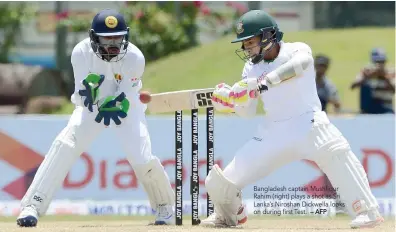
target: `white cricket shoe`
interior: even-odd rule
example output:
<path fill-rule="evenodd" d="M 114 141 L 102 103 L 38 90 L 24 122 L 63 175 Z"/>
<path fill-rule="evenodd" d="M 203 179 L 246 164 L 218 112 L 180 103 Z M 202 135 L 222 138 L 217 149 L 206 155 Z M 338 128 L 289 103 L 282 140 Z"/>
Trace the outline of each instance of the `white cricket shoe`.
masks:
<path fill-rule="evenodd" d="M 224 218 L 214 212 L 207 218 L 201 221 L 200 225 L 204 227 L 230 227 L 230 226 L 226 224 Z M 241 207 L 238 212 L 237 216 L 238 220 L 237 226 L 239 226 L 245 223 L 246 223 L 248 217 L 247 212 L 245 208 L 245 206 L 241 206 Z"/>
<path fill-rule="evenodd" d="M 365 212 L 358 215 L 357 216 L 350 224 L 350 226 L 352 229 L 363 228 L 372 228 L 377 226 L 384 222 L 384 218 L 379 214 L 378 210 L 370 210 L 372 211 Z"/>
<path fill-rule="evenodd" d="M 17 219 L 17 225 L 19 225 L 21 227 L 36 227 L 38 220 L 38 213 L 36 207 L 33 205 L 29 205 L 25 207 L 24 207 L 21 212 Z"/>
<path fill-rule="evenodd" d="M 155 225 L 174 225 L 175 223 L 175 221 L 173 207 L 169 205 L 160 205 L 157 210 L 156 214 L 156 218 L 154 224 Z"/>

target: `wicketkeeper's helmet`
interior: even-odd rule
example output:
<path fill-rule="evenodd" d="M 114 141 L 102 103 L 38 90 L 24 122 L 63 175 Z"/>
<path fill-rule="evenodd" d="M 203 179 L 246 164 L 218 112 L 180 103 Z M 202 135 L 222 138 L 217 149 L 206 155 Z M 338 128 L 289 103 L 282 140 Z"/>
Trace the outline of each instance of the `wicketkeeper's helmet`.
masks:
<path fill-rule="evenodd" d="M 129 29 L 122 14 L 115 10 L 111 9 L 106 9 L 99 12 L 93 19 L 91 27 L 89 34 L 93 51 L 102 59 L 109 61 L 116 56 L 118 58 L 113 61 L 118 61 L 124 57 L 127 51 L 129 34 Z M 114 37 L 114 39 L 110 39 L 104 40 L 103 37 Z"/>

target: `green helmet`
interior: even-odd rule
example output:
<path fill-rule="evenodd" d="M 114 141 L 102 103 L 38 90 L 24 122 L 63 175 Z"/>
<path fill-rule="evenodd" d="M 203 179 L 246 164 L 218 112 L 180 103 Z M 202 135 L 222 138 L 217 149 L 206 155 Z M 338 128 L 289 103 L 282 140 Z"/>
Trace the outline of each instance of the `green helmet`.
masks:
<path fill-rule="evenodd" d="M 241 42 L 248 39 L 252 38 L 256 36 L 260 36 L 261 40 L 260 45 L 260 50 L 259 54 L 252 57 L 246 54 L 242 57 L 239 53 L 241 52 L 245 53 L 243 44 L 241 48 L 236 50 L 237 55 L 243 60 L 246 61 L 250 59 L 252 63 L 256 64 L 257 63 L 264 59 L 264 53 L 270 50 L 274 45 L 282 40 L 283 34 L 279 29 L 277 24 L 273 18 L 264 11 L 260 10 L 251 10 L 240 17 L 237 23 L 236 28 L 237 38 L 232 41 L 232 43 Z"/>

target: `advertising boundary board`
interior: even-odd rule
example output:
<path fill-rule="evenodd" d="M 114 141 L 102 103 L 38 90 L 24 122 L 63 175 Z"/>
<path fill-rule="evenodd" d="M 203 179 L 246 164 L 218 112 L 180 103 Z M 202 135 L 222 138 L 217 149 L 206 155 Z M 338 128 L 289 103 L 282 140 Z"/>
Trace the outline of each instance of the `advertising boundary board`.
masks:
<path fill-rule="evenodd" d="M 99 135 L 90 147 L 73 166 L 54 199 L 86 200 L 88 198 L 95 201 L 112 200 L 122 201 L 137 200 L 146 201 L 147 197 L 136 177 L 116 139 L 113 132 L 109 129 Z M 5 149 L 0 149 L 0 167 L 7 175 L 0 176 L 0 201 L 7 201 L 20 200 L 23 196 L 45 154 L 56 136 L 67 123 L 68 117 L 46 116 L 0 116 L 0 145 Z M 331 118 L 331 120 L 340 130 L 349 141 L 353 151 L 366 169 L 373 193 L 378 199 L 395 198 L 395 152 L 394 117 L 390 115 L 363 115 L 346 118 Z M 255 193 L 254 187 L 259 186 L 267 189 L 275 196 L 282 194 L 291 195 L 296 193 L 296 189 L 303 187 L 322 186 L 324 182 L 323 174 L 311 163 L 303 160 L 286 165 L 266 178 L 243 189 L 244 198 L 251 199 Z M 215 116 L 214 131 L 214 153 L 215 161 L 222 169 L 231 161 L 236 150 L 252 137 L 261 119 L 259 116 L 249 120 L 236 117 Z M 153 153 L 160 158 L 170 178 L 173 186 L 175 177 L 174 130 L 174 120 L 173 116 L 161 117 L 148 116 L 148 125 L 152 143 Z M 183 165 L 184 169 L 183 184 L 183 198 L 187 201 L 191 199 L 189 192 L 189 181 L 191 162 L 191 124 L 190 117 L 185 116 L 183 120 L 183 151 Z M 206 138 L 205 117 L 201 115 L 198 122 L 199 132 L 199 154 L 200 198 L 205 200 L 206 194 L 204 186 L 204 178 L 206 174 Z M 306 196 L 308 191 L 298 191 L 297 195 Z M 104 144 L 115 144 L 112 146 L 104 146 Z M 229 133 L 230 130 L 238 133 Z"/>

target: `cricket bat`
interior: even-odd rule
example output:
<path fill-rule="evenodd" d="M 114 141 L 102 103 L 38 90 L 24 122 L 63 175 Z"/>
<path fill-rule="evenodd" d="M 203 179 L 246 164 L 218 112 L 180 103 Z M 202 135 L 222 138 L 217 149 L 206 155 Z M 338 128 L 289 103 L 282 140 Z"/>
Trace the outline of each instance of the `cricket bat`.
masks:
<path fill-rule="evenodd" d="M 179 111 L 195 109 L 206 108 L 213 106 L 211 101 L 212 95 L 214 88 L 208 88 L 204 89 L 196 89 L 177 91 L 168 92 L 153 94 L 151 96 L 151 101 L 147 104 L 148 110 L 152 113 L 162 113 Z"/>

